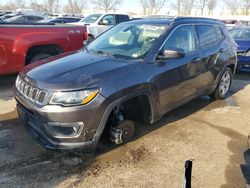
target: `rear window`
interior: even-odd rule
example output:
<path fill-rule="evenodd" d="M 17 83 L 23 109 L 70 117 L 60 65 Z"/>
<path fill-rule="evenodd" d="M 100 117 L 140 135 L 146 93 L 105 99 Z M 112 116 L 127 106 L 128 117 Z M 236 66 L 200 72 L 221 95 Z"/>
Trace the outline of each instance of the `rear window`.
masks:
<path fill-rule="evenodd" d="M 129 20 L 129 17 L 125 15 L 118 15 L 116 16 L 117 20 L 117 24 L 118 23 L 124 22 Z"/>
<path fill-rule="evenodd" d="M 216 31 L 214 27 L 209 25 L 198 25 L 197 28 L 198 33 L 200 42 L 201 47 L 202 46 L 208 46 L 212 45 L 216 43 L 218 39 L 217 40 L 217 35 Z"/>
<path fill-rule="evenodd" d="M 213 27 L 215 28 L 216 32 L 217 40 L 219 41 L 223 40 L 224 36 L 222 31 L 220 27 L 218 26 Z"/>

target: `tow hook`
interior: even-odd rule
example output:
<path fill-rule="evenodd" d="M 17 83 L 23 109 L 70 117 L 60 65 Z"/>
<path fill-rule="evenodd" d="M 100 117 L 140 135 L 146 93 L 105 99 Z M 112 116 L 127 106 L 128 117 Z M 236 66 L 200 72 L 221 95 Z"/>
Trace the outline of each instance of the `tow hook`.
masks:
<path fill-rule="evenodd" d="M 122 137 L 123 131 L 120 129 L 118 129 L 114 127 L 112 127 L 110 132 L 111 138 L 110 136 L 111 141 L 115 143 L 116 144 L 122 144 Z"/>

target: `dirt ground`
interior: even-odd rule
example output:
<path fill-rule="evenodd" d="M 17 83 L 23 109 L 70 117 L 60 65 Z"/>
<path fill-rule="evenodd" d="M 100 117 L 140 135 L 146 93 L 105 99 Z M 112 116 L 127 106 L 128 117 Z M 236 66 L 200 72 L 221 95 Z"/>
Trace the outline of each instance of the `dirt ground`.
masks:
<path fill-rule="evenodd" d="M 160 121 L 152 125 L 139 125 L 139 130 L 134 141 L 118 147 L 111 145 L 101 145 L 94 157 L 80 157 L 69 154 L 48 152 L 43 149 L 32 140 L 18 119 L 14 101 L 11 90 L 11 86 L 14 82 L 15 76 L 0 77 L 0 187 L 146 187 L 165 187 L 178 188 L 182 187 L 184 166 L 185 160 L 194 159 L 193 165 L 192 186 L 198 188 L 225 188 L 232 187 L 237 188 L 246 187 L 244 179 L 239 165 L 244 162 L 243 153 L 247 148 L 247 136 L 250 130 L 250 74 L 236 74 L 231 91 L 231 96 L 223 101 L 213 101 L 206 97 L 201 97 L 169 113 Z"/>

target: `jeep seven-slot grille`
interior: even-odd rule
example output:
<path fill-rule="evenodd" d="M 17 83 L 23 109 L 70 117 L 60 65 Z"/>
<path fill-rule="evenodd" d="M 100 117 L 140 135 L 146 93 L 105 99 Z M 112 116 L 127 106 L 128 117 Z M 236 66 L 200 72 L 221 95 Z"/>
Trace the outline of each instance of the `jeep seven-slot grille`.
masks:
<path fill-rule="evenodd" d="M 30 101 L 35 103 L 39 105 L 45 105 L 46 101 L 46 98 L 48 94 L 46 91 L 33 87 L 22 80 L 21 80 L 18 75 L 16 82 L 16 86 L 17 90 L 21 93 L 23 97 Z"/>

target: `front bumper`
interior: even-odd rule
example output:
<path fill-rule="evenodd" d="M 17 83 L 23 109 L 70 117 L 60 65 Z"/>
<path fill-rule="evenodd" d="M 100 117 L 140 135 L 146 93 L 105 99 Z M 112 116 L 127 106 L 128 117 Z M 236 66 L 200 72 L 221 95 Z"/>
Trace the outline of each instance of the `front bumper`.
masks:
<path fill-rule="evenodd" d="M 244 56 L 239 56 L 238 54 L 238 59 L 237 70 L 240 71 L 250 72 L 250 57 Z"/>
<path fill-rule="evenodd" d="M 91 102 L 87 105 L 83 106 L 67 107 L 63 107 L 55 105 L 47 105 L 41 108 L 36 107 L 30 103 L 20 95 L 18 91 L 14 89 L 15 97 L 17 101 L 17 108 L 20 118 L 23 123 L 27 128 L 31 134 L 43 147 L 47 149 L 58 150 L 80 150 L 85 153 L 92 153 L 95 149 L 97 145 L 98 139 L 95 135 L 101 119 L 102 115 L 102 111 L 100 107 L 105 98 L 100 95 L 97 96 L 94 101 Z M 65 135 L 59 134 L 51 128 L 50 123 L 55 123 L 59 125 L 67 123 L 68 126 L 77 122 L 82 122 L 83 125 L 78 134 L 74 135 Z M 97 114 L 101 114 L 98 117 Z"/>

